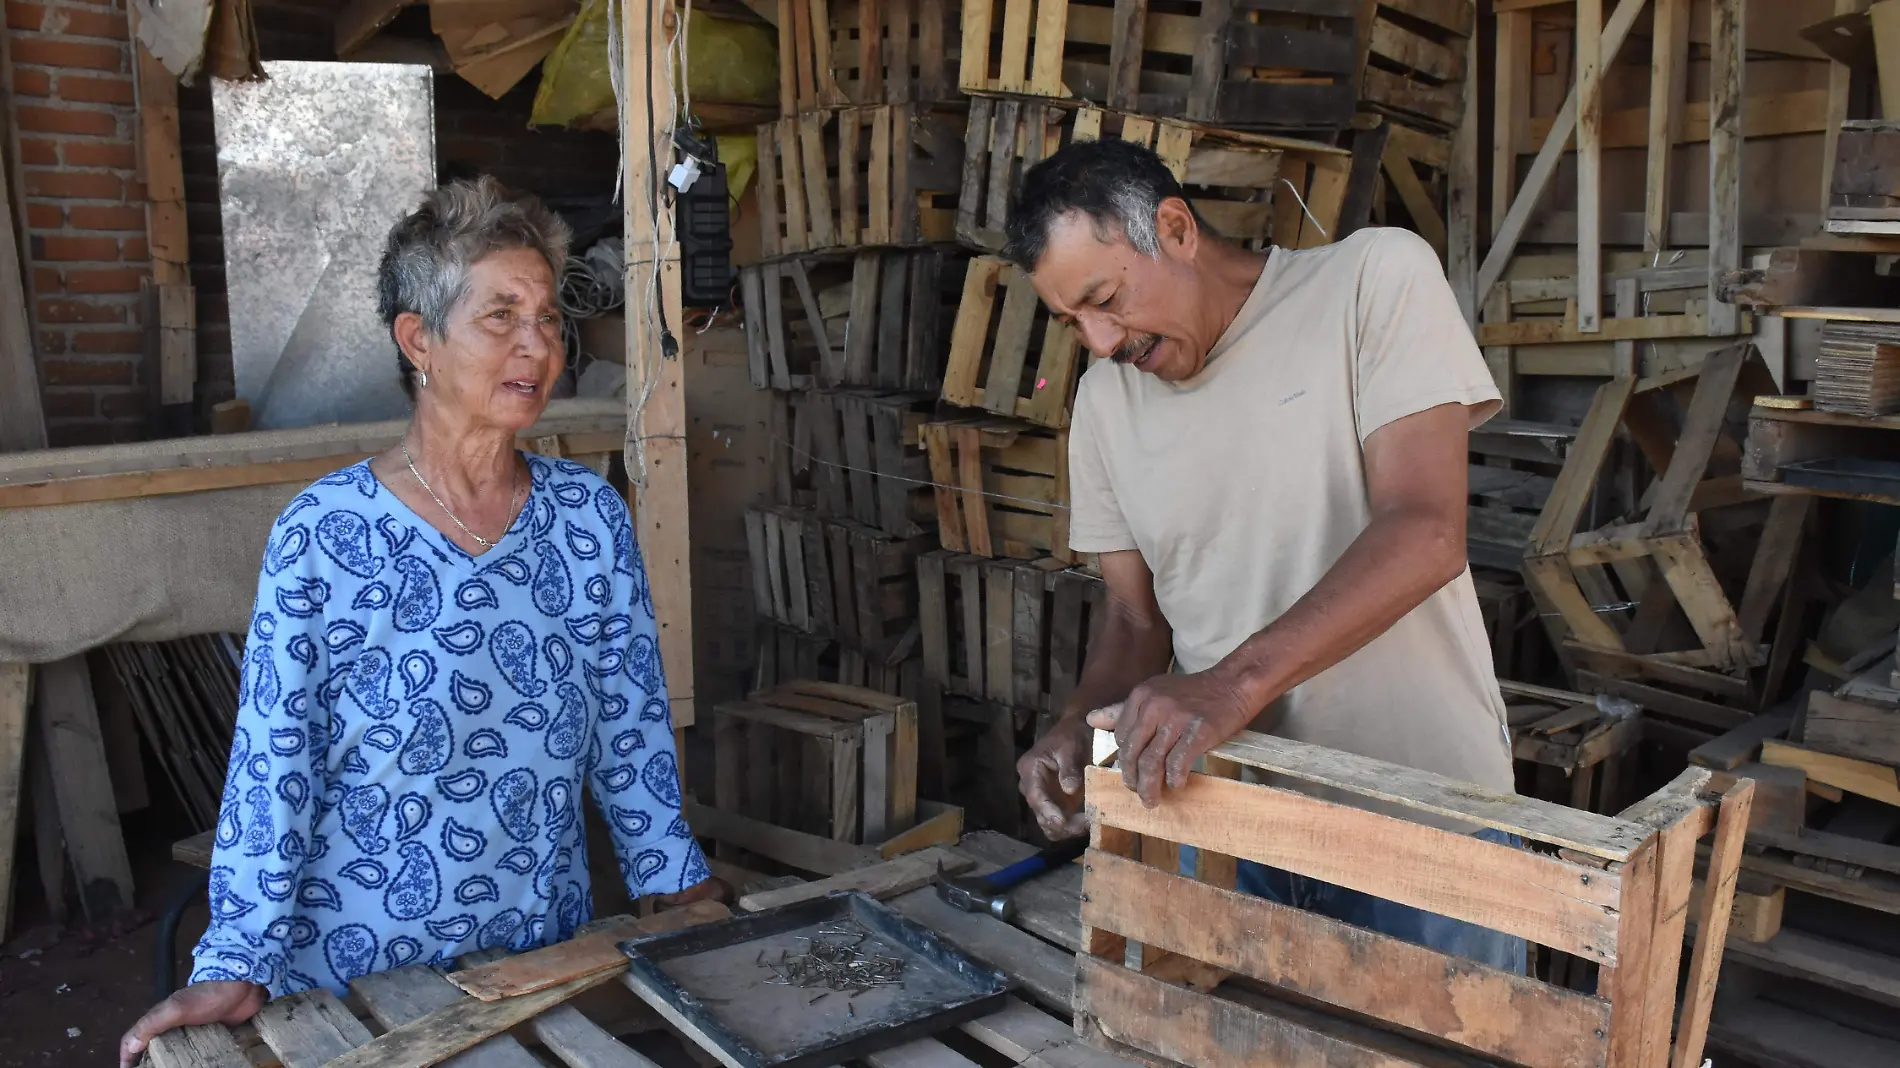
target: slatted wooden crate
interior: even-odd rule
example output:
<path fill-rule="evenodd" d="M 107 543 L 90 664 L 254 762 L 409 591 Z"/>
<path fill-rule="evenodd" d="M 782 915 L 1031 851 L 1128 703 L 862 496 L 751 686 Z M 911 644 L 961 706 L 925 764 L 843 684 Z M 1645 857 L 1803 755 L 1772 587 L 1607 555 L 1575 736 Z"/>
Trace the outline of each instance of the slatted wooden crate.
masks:
<path fill-rule="evenodd" d="M 989 417 L 926 423 L 920 431 L 935 492 L 939 539 L 943 548 L 988 557 L 1000 556 L 1030 558 L 1047 554 L 1066 564 L 1077 559 L 1068 547 L 1067 433 Z"/>
<path fill-rule="evenodd" d="M 1472 433 L 1469 442 L 1472 463 L 1468 470 L 1467 556 L 1473 564 L 1516 572 L 1520 568 L 1532 529 L 1551 492 L 1576 430 L 1564 425 L 1494 418 Z"/>
<path fill-rule="evenodd" d="M 1354 29 L 1358 0 L 1250 0 L 1243 4 L 1190 0 L 1152 12 L 1147 5 L 1096 0 L 965 0 L 959 82 L 965 91 L 1055 97 L 1070 94 L 1115 108 L 1152 115 L 1178 116 L 1230 128 L 1322 129 L 1343 127 L 1353 115 L 1358 67 Z"/>
<path fill-rule="evenodd" d="M 1462 96 L 1468 41 L 1474 27 L 1474 6 L 1471 0 L 1380 0 L 1367 39 L 1361 100 L 1375 109 L 1416 121 L 1422 119 L 1441 130 L 1450 131 L 1460 123 L 1463 112 Z"/>
<path fill-rule="evenodd" d="M 787 508 L 747 509 L 745 518 L 753 584 L 755 613 L 760 617 L 809 634 L 828 636 L 833 633 L 830 585 L 813 583 L 810 570 L 825 567 L 826 537 L 821 522 L 813 513 Z"/>
<path fill-rule="evenodd" d="M 771 481 L 770 500 L 773 504 L 807 509 L 816 507 L 816 493 L 813 482 L 814 462 L 809 410 L 810 392 L 778 392 L 771 395 L 768 427 L 768 473 Z"/>
<path fill-rule="evenodd" d="M 1217 130 L 1179 120 L 1150 118 L 1090 107 L 1059 106 L 1031 100 L 972 98 L 966 135 L 964 171 L 957 216 L 957 237 L 966 244 L 994 252 L 1003 246 L 1003 225 L 1025 171 L 1068 143 L 1106 138 L 1128 140 L 1155 150 L 1188 192 L 1194 209 L 1218 234 L 1257 249 L 1275 236 L 1275 222 L 1280 220 L 1283 239 L 1289 230 L 1296 238 L 1301 220 L 1297 207 L 1283 220 L 1276 217 L 1274 193 L 1280 179 L 1282 156 L 1289 152 L 1302 157 L 1336 154 L 1330 147 L 1294 139 Z"/>
<path fill-rule="evenodd" d="M 1091 627 L 1103 608 L 1106 593 L 1100 578 L 1062 565 L 1052 558 L 1023 561 L 994 560 L 942 550 L 924 554 L 917 563 L 924 675 L 949 693 L 1039 712 L 1059 712 L 1080 677 Z"/>
<path fill-rule="evenodd" d="M 860 391 L 818 392 L 807 395 L 803 406 L 809 418 L 814 487 L 818 514 L 829 519 L 852 519 L 898 538 L 924 533 L 936 519 L 927 460 L 915 447 L 933 401 L 927 395 Z"/>
<path fill-rule="evenodd" d="M 1146 808 L 1114 769 L 1084 769 L 1092 845 L 1083 860 L 1082 933 L 1074 987 L 1076 1029 L 1094 1045 L 1152 1064 L 1223 1068 L 1268 1064 L 1424 1065 L 1503 1062 L 1533 1068 L 1605 1065 L 1651 1068 L 1700 1064 L 1755 787 L 1743 779 L 1719 798 L 1707 797 L 1708 769 L 1693 769 L 1615 818 L 1528 798 L 1496 794 L 1429 773 L 1245 731 L 1208 754 L 1211 760 L 1269 773 L 1272 786 L 1194 773 L 1157 808 Z M 1183 878 L 1171 866 L 1182 844 L 1202 854 L 1250 860 L 1525 939 L 1599 964 L 1598 993 L 1574 991 L 1234 890 L 1218 878 Z M 1433 816 L 1524 836 L 1531 849 L 1493 842 L 1433 824 Z M 1713 832 L 1707 894 L 1689 908 L 1698 839 Z M 1254 995 L 1238 982 L 1215 989 L 1229 975 L 1295 993 L 1293 1000 Z M 1350 805 L 1301 793 L 1310 783 L 1352 795 Z M 1690 962 L 1680 1014 L 1676 995 L 1683 958 Z M 1683 944 L 1690 919 L 1697 930 L 1689 953 Z"/>
<path fill-rule="evenodd" d="M 887 249 L 850 255 L 804 255 L 742 268 L 741 290 L 745 303 L 749 366 L 753 387 L 796 391 L 819 386 L 860 386 L 935 392 L 941 385 L 945 334 L 954 318 L 966 257 L 951 249 Z"/>
<path fill-rule="evenodd" d="M 789 509 L 752 509 L 747 512 L 748 548 L 752 561 L 755 609 L 760 617 L 820 637 L 834 637 L 863 654 L 897 662 L 910 655 L 917 642 L 915 563 L 918 555 L 931 547 L 929 537 L 894 538 L 853 522 L 824 520 Z"/>
<path fill-rule="evenodd" d="M 940 0 L 876 0 L 863 4 L 850 0 L 788 0 L 779 23 L 781 113 L 788 116 L 819 109 L 892 103 L 941 102 L 952 98 L 956 50 L 946 36 L 954 36 L 955 7 Z"/>
<path fill-rule="evenodd" d="M 836 681 L 837 646 L 835 639 L 808 634 L 762 618 L 754 626 L 755 643 L 751 689 L 759 690 L 800 679 Z"/>
<path fill-rule="evenodd" d="M 1043 427 L 1067 427 L 1079 373 L 1076 365 L 1081 349 L 1075 332 L 1049 314 L 1025 273 L 999 257 L 981 256 L 970 261 L 952 330 L 942 389 L 944 401 L 1023 419 Z"/>
<path fill-rule="evenodd" d="M 953 240 L 955 201 L 960 185 L 964 122 L 961 112 L 903 104 L 804 113 L 760 126 L 757 131 L 761 255 L 768 259 L 792 253 L 872 246 L 925 244 Z"/>
<path fill-rule="evenodd" d="M 917 822 L 917 706 L 914 701 L 857 687 L 800 679 L 714 709 L 715 803 L 722 810 L 836 840 L 857 843 L 879 843 Z"/>

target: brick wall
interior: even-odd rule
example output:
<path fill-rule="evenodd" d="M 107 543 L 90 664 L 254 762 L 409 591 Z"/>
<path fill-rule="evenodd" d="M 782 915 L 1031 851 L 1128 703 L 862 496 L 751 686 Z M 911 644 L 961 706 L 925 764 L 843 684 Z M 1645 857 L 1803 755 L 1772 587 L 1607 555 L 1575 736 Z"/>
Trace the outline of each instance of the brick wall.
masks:
<path fill-rule="evenodd" d="M 49 437 L 54 446 L 128 440 L 143 436 L 148 406 L 139 303 L 140 279 L 148 274 L 143 187 L 136 178 L 136 116 L 123 0 L 90 3 L 83 0 L 8 1 L 5 10 L 12 68 L 13 124 L 22 179 L 29 264 L 30 313 L 35 325 Z"/>

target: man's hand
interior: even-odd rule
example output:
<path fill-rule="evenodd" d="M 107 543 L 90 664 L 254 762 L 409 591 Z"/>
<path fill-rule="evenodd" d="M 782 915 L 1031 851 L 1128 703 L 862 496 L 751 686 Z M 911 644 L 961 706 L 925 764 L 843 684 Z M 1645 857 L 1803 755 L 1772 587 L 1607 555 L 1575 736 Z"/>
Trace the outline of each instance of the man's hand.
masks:
<path fill-rule="evenodd" d="M 132 1068 L 153 1038 L 165 1032 L 187 1026 L 217 1023 L 232 1026 L 249 1019 L 266 1003 L 267 996 L 265 987 L 246 981 L 206 981 L 186 986 L 152 1008 L 122 1037 L 119 1049 L 120 1068 Z"/>
<path fill-rule="evenodd" d="M 675 893 L 656 896 L 656 907 L 663 909 L 682 907 L 703 900 L 711 900 L 730 905 L 734 902 L 736 896 L 730 884 L 718 877 L 711 877 Z"/>
<path fill-rule="evenodd" d="M 1202 755 L 1247 726 L 1259 711 L 1248 703 L 1240 690 L 1212 670 L 1195 673 L 1159 675 L 1136 687 L 1122 704 L 1091 713 L 1086 721 L 1091 728 L 1114 729 L 1124 784 L 1138 793 L 1145 807 L 1153 808 L 1159 803 L 1163 783 L 1170 789 L 1181 789 L 1191 768 Z"/>
<path fill-rule="evenodd" d="M 1087 831 L 1087 819 L 1082 810 L 1082 769 L 1090 764 L 1091 730 L 1082 717 L 1064 716 L 1018 760 L 1019 788 L 1045 836 L 1053 840 L 1073 837 Z"/>

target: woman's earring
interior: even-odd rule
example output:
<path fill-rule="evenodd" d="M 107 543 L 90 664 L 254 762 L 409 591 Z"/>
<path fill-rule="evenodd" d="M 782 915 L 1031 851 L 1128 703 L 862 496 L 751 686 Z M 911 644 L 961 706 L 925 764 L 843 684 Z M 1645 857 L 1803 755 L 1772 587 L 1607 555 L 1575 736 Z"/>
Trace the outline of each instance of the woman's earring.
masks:
<path fill-rule="evenodd" d="M 419 388 L 426 388 L 428 381 L 428 377 L 426 371 L 420 370 L 417 371 L 417 384 Z"/>

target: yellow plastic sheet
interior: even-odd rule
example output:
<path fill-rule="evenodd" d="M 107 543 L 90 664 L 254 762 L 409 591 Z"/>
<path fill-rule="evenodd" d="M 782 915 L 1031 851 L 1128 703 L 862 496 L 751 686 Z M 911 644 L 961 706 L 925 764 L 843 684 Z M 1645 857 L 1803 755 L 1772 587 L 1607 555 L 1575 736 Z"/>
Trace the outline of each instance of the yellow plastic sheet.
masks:
<path fill-rule="evenodd" d="M 531 117 L 532 124 L 613 129 L 614 100 L 608 65 L 608 35 L 612 30 L 606 0 L 587 0 L 563 39 L 546 60 Z M 766 105 L 776 102 L 778 74 L 777 40 L 770 27 L 720 18 L 693 10 L 685 39 L 689 96 L 696 100 Z"/>

